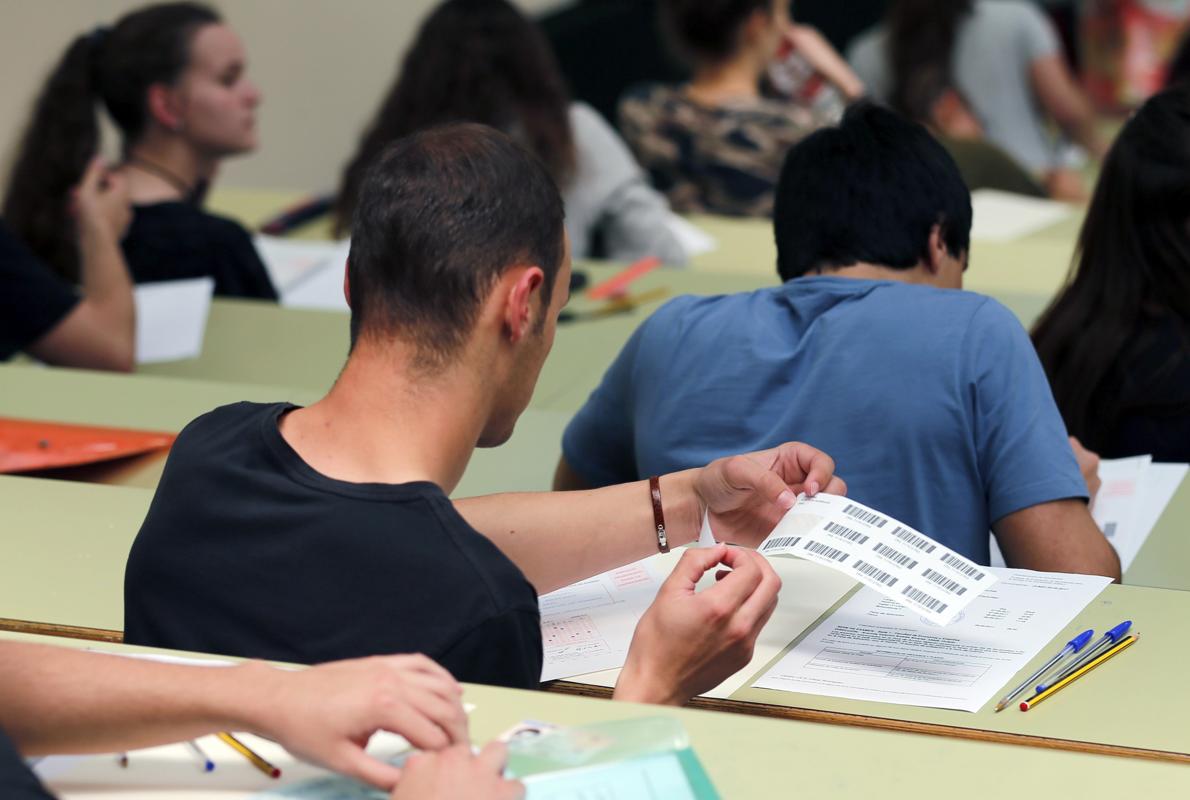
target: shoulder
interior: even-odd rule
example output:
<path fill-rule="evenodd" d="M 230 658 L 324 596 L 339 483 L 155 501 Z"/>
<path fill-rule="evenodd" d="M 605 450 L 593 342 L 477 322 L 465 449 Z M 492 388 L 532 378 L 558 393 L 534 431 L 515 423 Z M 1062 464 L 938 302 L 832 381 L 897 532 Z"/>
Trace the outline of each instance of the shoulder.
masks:
<path fill-rule="evenodd" d="M 987 32 L 1008 33 L 1035 32 L 1039 31 L 1046 32 L 1050 31 L 1050 22 L 1044 13 L 1035 3 L 1024 0 L 979 0 L 976 5 L 970 22 L 979 29 L 981 33 Z"/>
<path fill-rule="evenodd" d="M 287 403 L 262 403 L 243 401 L 216 408 L 194 419 L 179 433 L 171 454 L 180 448 L 183 452 L 195 448 L 215 450 L 225 447 L 228 443 L 245 442 L 245 436 L 256 427 L 262 425 L 267 417 L 279 415 L 283 409 L 292 407 Z"/>

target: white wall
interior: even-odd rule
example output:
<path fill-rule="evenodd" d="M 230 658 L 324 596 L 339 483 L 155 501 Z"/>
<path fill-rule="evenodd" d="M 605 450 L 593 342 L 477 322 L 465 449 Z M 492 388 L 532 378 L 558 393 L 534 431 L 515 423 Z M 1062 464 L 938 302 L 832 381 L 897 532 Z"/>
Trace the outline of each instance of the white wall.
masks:
<path fill-rule="evenodd" d="M 339 170 L 354 148 L 360 132 L 393 77 L 399 59 L 417 26 L 435 0 L 217 0 L 213 3 L 245 41 L 250 59 L 249 72 L 265 94 L 259 117 L 261 147 L 255 154 L 226 163 L 219 180 L 222 185 L 325 191 L 336 186 Z M 49 70 L 73 37 L 101 23 L 108 23 L 127 10 L 144 4 L 144 0 L 0 0 L 0 148 L 6 181 L 9 161 L 33 99 Z M 562 4 L 565 0 L 516 0 L 527 12 L 538 12 Z"/>

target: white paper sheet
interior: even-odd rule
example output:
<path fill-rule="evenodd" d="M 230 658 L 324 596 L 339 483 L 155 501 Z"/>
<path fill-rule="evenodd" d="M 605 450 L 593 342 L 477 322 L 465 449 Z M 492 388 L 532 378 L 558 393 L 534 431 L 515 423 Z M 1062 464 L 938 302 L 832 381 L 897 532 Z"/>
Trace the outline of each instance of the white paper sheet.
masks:
<path fill-rule="evenodd" d="M 253 237 L 253 242 L 268 272 L 273 285 L 282 297 L 289 290 L 299 284 L 307 275 L 339 259 L 343 254 L 343 242 L 296 240 L 258 234 Z"/>
<path fill-rule="evenodd" d="M 214 287 L 214 280 L 210 277 L 139 284 L 134 289 L 136 313 L 136 363 L 145 364 L 196 358 L 201 354 Z"/>
<path fill-rule="evenodd" d="M 1073 207 L 1063 203 L 988 189 L 980 189 L 972 193 L 973 224 L 971 235 L 972 240 L 995 242 L 1012 242 L 1061 222 L 1074 214 Z"/>
<path fill-rule="evenodd" d="M 726 698 L 741 688 L 766 665 L 810 627 L 856 584 L 852 579 L 834 570 L 803 560 L 780 558 L 770 562 L 783 582 L 777 608 L 761 632 L 756 643 L 752 660 L 748 665 L 702 696 L 716 698 Z M 580 675 L 571 679 L 584 684 L 614 687 L 621 671 L 617 668 Z M 665 555 L 658 555 L 646 560 L 654 576 L 663 581 L 682 553 L 675 551 Z M 714 574 L 711 570 L 697 586 L 700 591 L 714 584 Z"/>
<path fill-rule="evenodd" d="M 718 248 L 718 241 L 711 235 L 688 220 L 671 212 L 667 220 L 667 226 L 686 252 L 687 256 L 692 258 L 699 255 L 714 251 Z"/>
<path fill-rule="evenodd" d="M 997 580 L 993 574 L 913 528 L 867 506 L 844 497 L 821 493 L 813 497 L 802 495 L 758 550 L 766 556 L 790 555 L 813 561 L 841 572 L 897 602 L 911 607 L 932 621 L 944 625 L 954 619 L 980 592 Z"/>
<path fill-rule="evenodd" d="M 1122 569 L 1127 569 L 1131 564 L 1183 482 L 1190 465 L 1182 463 L 1151 463 L 1146 471 L 1135 513 L 1132 518 L 1132 530 L 1126 533 L 1118 531 L 1113 542 L 1121 559 Z"/>
<path fill-rule="evenodd" d="M 350 311 L 344 295 L 344 277 L 351 242 L 346 240 L 334 244 L 322 262 L 281 292 L 280 304 L 286 307 L 318 310 L 341 311 Z"/>
<path fill-rule="evenodd" d="M 952 624 L 943 629 L 865 586 L 813 631 L 755 683 L 756 687 L 889 703 L 977 711 L 993 698 L 1111 582 L 1106 577 L 1000 570 L 998 582 L 981 593 Z"/>

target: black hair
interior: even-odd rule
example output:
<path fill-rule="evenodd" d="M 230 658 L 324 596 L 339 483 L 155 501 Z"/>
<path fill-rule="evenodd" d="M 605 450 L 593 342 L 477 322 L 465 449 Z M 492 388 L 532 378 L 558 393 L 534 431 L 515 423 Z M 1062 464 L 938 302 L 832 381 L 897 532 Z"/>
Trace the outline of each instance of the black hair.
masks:
<path fill-rule="evenodd" d="M 663 34 L 676 55 L 690 66 L 705 62 L 717 63 L 730 58 L 738 47 L 741 31 L 754 12 L 759 11 L 773 12 L 775 0 L 661 0 L 661 22 Z"/>
<path fill-rule="evenodd" d="M 417 344 L 420 365 L 432 369 L 444 363 L 464 342 L 491 287 L 504 271 L 517 263 L 537 265 L 545 272 L 541 300 L 547 307 L 564 254 L 564 214 L 561 196 L 543 163 L 526 148 L 495 129 L 474 123 L 457 123 L 416 132 L 388 146 L 366 172 L 355 213 L 348 265 L 352 346 L 362 336 L 398 336 Z"/>
<path fill-rule="evenodd" d="M 3 204 L 3 216 L 13 231 L 44 261 L 72 282 L 78 279 L 78 254 L 68 207 L 68 192 L 78 181 L 100 145 L 98 106 L 102 103 L 121 132 L 126 153 L 146 130 L 149 118 L 147 96 L 150 85 L 175 83 L 189 63 L 192 38 L 200 27 L 221 22 L 219 16 L 208 7 L 189 2 L 151 5 L 125 15 L 110 29 L 100 27 L 75 39 L 55 66 L 34 105 L 33 113 L 19 146 Z"/>
<path fill-rule="evenodd" d="M 1127 122 L 1107 155 L 1084 222 L 1067 284 L 1036 324 L 1032 337 L 1070 433 L 1094 450 L 1106 449 L 1121 415 L 1119 385 L 1112 379 L 1142 328 L 1172 317 L 1183 335 L 1183 351 L 1166 366 L 1171 369 L 1190 356 L 1190 218 L 1190 91 L 1177 87 L 1152 97 Z"/>
<path fill-rule="evenodd" d="M 551 46 L 537 26 L 507 0 L 446 0 L 427 17 L 405 57 L 401 70 L 344 171 L 335 206 L 335 232 L 346 235 L 365 170 L 385 145 L 409 133 L 433 125 L 459 121 L 478 122 L 495 127 L 521 140 L 544 161 L 558 185 L 566 185 L 574 170 L 576 158 L 569 116 L 569 97 Z"/>
<path fill-rule="evenodd" d="M 1190 32 L 1189 30 L 1182 40 L 1168 65 L 1165 82 L 1165 89 L 1179 86 L 1190 88 Z"/>
<path fill-rule="evenodd" d="M 946 89 L 953 87 L 953 58 L 959 25 L 974 10 L 973 0 L 893 0 L 889 8 L 886 23 L 888 34 L 888 54 L 892 80 L 890 106 L 914 120 L 927 120 L 933 104 Z"/>
<path fill-rule="evenodd" d="M 969 249 L 972 214 L 970 194 L 951 156 L 922 126 L 874 104 L 863 102 L 850 106 L 839 125 L 817 131 L 789 150 L 775 191 L 774 224 L 780 278 L 787 281 L 818 269 L 840 268 L 863 262 L 899 269 L 911 269 L 927 255 L 930 232 L 938 224 L 949 254 L 957 258 Z"/>

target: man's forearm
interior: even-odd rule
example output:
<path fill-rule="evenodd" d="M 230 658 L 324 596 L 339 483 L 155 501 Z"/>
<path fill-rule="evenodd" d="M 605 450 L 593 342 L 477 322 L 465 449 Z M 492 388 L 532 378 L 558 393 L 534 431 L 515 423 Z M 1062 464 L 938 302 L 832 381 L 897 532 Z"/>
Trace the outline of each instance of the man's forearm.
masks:
<path fill-rule="evenodd" d="M 585 491 L 491 495 L 454 501 L 457 509 L 471 525 L 495 543 L 523 571 L 540 595 L 658 552 L 648 481 L 639 482 Z M 693 487 L 698 470 L 690 470 L 662 477 L 660 486 L 669 547 L 676 547 L 697 540 L 703 510 Z"/>

